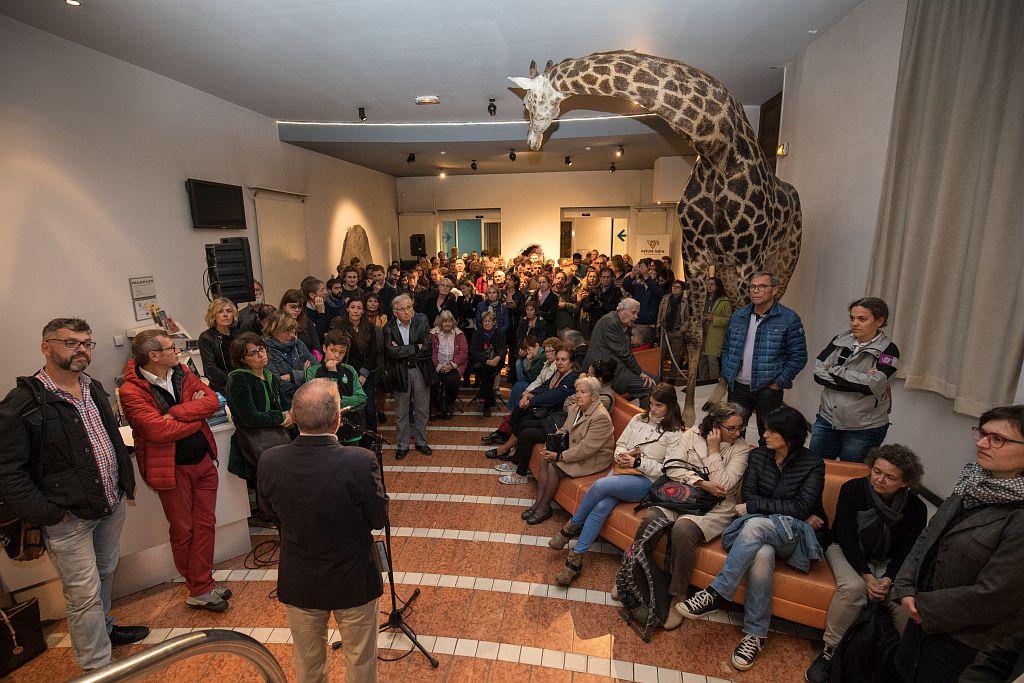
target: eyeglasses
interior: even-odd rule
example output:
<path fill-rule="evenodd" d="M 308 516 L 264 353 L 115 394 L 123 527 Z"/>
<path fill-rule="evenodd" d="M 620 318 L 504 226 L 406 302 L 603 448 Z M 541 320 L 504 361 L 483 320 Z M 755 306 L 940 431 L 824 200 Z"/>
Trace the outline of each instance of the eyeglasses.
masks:
<path fill-rule="evenodd" d="M 740 433 L 742 426 L 729 426 L 722 424 L 717 425 L 722 429 L 728 431 L 732 433 Z"/>
<path fill-rule="evenodd" d="M 749 285 L 749 291 L 766 291 L 772 289 L 774 285 L 766 284 L 768 285 L 762 284 L 757 285 Z"/>
<path fill-rule="evenodd" d="M 403 311 L 412 310 L 414 306 L 407 305 L 405 306 L 397 307 L 393 310 L 399 311 Z"/>
<path fill-rule="evenodd" d="M 80 347 L 88 350 L 92 350 L 97 346 L 97 342 L 93 341 L 81 341 L 73 339 L 64 339 L 51 338 L 43 341 L 50 342 L 60 342 L 68 349 L 76 350 Z"/>
<path fill-rule="evenodd" d="M 1011 439 L 995 432 L 987 432 L 975 426 L 971 431 L 973 437 L 975 441 L 980 441 L 987 437 L 992 447 L 998 449 L 1009 443 L 1024 445 L 1024 441 Z"/>
<path fill-rule="evenodd" d="M 259 347 L 243 354 L 248 357 L 256 357 L 260 355 L 265 354 L 267 351 L 265 347 Z"/>
<path fill-rule="evenodd" d="M 168 347 L 162 347 L 158 350 L 161 351 L 169 351 L 174 350 L 177 354 L 178 350 L 177 347 L 173 345 L 172 345 Z"/>

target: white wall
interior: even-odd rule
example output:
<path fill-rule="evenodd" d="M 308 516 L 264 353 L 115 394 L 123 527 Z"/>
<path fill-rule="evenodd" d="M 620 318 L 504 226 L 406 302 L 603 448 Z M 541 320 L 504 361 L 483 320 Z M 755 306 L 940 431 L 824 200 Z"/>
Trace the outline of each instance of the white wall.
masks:
<path fill-rule="evenodd" d="M 799 190 L 803 212 L 803 245 L 799 262 L 784 302 L 798 312 L 805 323 L 812 360 L 833 335 L 847 328 L 847 303 L 868 293 L 866 289 L 889 136 L 906 7 L 906 0 L 866 0 L 787 64 L 779 142 L 791 144 L 789 156 L 778 159 L 778 174 Z M 961 465 L 974 456 L 968 431 L 974 420 L 952 413 L 952 403 L 932 393 L 904 390 L 902 380 L 894 388 L 894 407 L 887 441 L 903 443 L 913 448 L 926 463 L 925 487 L 944 496 L 950 492 Z M 808 415 L 814 415 L 820 391 L 806 369 L 787 398 Z"/>
<path fill-rule="evenodd" d="M 0 391 L 13 386 L 15 375 L 31 373 L 40 367 L 39 332 L 46 321 L 56 316 L 83 315 L 91 324 L 98 343 L 91 373 L 109 384 L 127 357 L 127 348 L 114 349 L 112 336 L 136 325 L 129 296 L 128 277 L 154 274 L 161 304 L 195 334 L 202 330 L 206 303 L 201 283 L 205 260 L 203 245 L 229 235 L 247 234 L 255 254 L 259 253 L 251 196 L 246 198 L 249 230 L 243 232 L 193 231 L 183 181 L 189 177 L 308 193 L 305 209 L 310 270 L 316 274 L 329 275 L 339 258 L 344 229 L 354 222 L 366 227 L 374 253 L 389 256 L 387 242 L 396 228 L 394 178 L 280 142 L 274 121 L 174 81 L 0 16 L 0 62 L 3 66 L 0 112 L 0 231 L 0 295 L 6 347 L 0 359 Z"/>
<path fill-rule="evenodd" d="M 443 180 L 436 177 L 397 178 L 399 210 L 404 211 L 433 211 L 489 208 L 501 210 L 502 254 L 508 256 L 531 243 L 540 243 L 549 259 L 558 257 L 561 209 L 584 207 L 639 207 L 653 204 L 652 171 L 623 171 L 613 173 L 597 171 L 449 176 Z M 636 226 L 636 211 L 631 211 L 630 226 Z M 671 212 L 668 220 L 675 221 L 675 215 Z M 665 230 L 675 235 L 679 229 Z M 634 240 L 635 231 L 631 231 L 629 239 Z"/>

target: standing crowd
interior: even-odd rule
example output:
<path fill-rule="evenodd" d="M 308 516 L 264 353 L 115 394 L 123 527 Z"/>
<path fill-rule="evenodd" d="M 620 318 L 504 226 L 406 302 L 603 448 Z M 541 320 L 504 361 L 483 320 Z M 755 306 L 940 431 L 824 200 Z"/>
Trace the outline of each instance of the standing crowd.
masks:
<path fill-rule="evenodd" d="M 185 579 L 189 608 L 228 611 L 232 592 L 212 579 L 218 452 L 207 420 L 226 398 L 234 423 L 228 470 L 250 483 L 258 507 L 282 532 L 279 598 L 287 607 L 300 681 L 326 680 L 326 624 L 332 612 L 343 633 L 350 680 L 375 680 L 375 620 L 382 584 L 371 550 L 371 530 L 383 526 L 388 507 L 376 460 L 363 447 L 373 447 L 387 395 L 393 395 L 397 460 L 413 450 L 430 457 L 428 424 L 467 410 L 459 391 L 469 386 L 484 416 L 505 401 L 509 415 L 483 440 L 504 484 L 523 486 L 537 476 L 535 500 L 521 515 L 531 526 L 552 517 L 552 500 L 562 479 L 608 473 L 591 485 L 573 516 L 548 544 L 567 558 L 555 581 L 568 586 L 583 572 L 586 554 L 617 504 L 628 501 L 671 537 L 664 568 L 669 603 L 658 621 L 668 631 L 717 610 L 745 584 L 743 634 L 731 660 L 738 670 L 750 669 L 767 642 L 776 561 L 806 572 L 816 562 L 827 562 L 836 580 L 821 652 L 806 671 L 808 681 L 828 681 L 845 633 L 868 605 L 883 607 L 901 635 L 891 665 L 907 681 L 998 680 L 985 673 L 1020 665 L 1024 594 L 1016 584 L 1024 558 L 1024 406 L 997 407 L 983 414 L 973 432 L 975 456 L 930 521 L 916 492 L 924 470 L 921 459 L 907 447 L 885 442 L 900 351 L 885 331 L 890 311 L 880 298 L 861 298 L 848 305 L 850 325 L 815 356 L 812 370 L 822 394 L 813 424 L 782 399 L 809 359 L 799 314 L 778 302 L 778 281 L 772 273 L 755 273 L 746 284 L 750 303 L 737 307 L 715 277 L 708 280 L 700 374 L 727 384 L 728 400 L 709 405 L 699 425 L 684 425 L 675 388 L 643 371 L 632 352 L 657 343 L 669 361 L 683 357 L 686 285 L 672 273 L 670 261 L 588 253 L 549 262 L 533 249 L 510 260 L 484 254 L 439 254 L 410 267 L 346 264 L 326 282 L 310 275 L 270 306 L 256 282 L 257 299 L 240 310 L 225 298 L 211 302 L 198 344 L 208 385 L 180 363 L 178 349 L 163 329 L 136 334 L 120 391 L 120 407 L 132 430 L 139 472 L 163 504 L 176 568 Z M 58 317 L 42 329 L 43 369 L 19 379 L 0 407 L 0 496 L 11 516 L 41 527 L 64 587 L 72 645 L 79 666 L 91 670 L 111 662 L 111 646 L 145 639 L 147 628 L 115 624 L 110 615 L 110 591 L 126 504 L 137 484 L 107 391 L 85 372 L 96 344 L 85 320 Z M 823 504 L 826 459 L 865 463 L 868 473 L 843 484 L 831 521 Z M 711 584 L 693 592 L 689 582 L 700 546 L 719 537 L 729 556 Z M 609 412 L 618 395 L 643 408 L 616 438 Z M 759 442 L 752 446 L 744 438 L 748 417 L 755 417 Z M 540 444 L 542 465 L 531 473 L 530 460 Z M 511 389 L 508 399 L 497 389 L 504 376 Z"/>

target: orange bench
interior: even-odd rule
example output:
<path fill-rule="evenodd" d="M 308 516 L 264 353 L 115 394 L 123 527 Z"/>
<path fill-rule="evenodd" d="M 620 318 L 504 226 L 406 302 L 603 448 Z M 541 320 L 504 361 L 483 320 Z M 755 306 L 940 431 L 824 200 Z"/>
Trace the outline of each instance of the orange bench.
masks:
<path fill-rule="evenodd" d="M 656 381 L 660 381 L 661 371 L 661 347 L 653 347 L 651 348 L 633 352 L 633 354 L 643 371 L 648 373 L 654 377 Z"/>
<path fill-rule="evenodd" d="M 777 563 L 773 588 L 772 613 L 788 620 L 818 628 L 824 628 L 828 605 L 835 590 L 835 580 L 830 568 L 825 561 L 812 562 L 811 571 L 807 574 L 800 573 L 782 562 Z M 632 543 L 636 530 L 644 517 L 633 510 L 635 503 L 620 503 L 612 512 L 601 531 L 601 536 L 620 549 L 625 549 Z M 826 475 L 823 502 L 830 519 L 834 517 L 836 503 L 841 485 L 849 479 L 867 475 L 867 467 L 861 464 L 826 460 Z M 722 547 L 719 538 L 701 547 L 690 583 L 701 588 L 708 586 L 722 568 L 727 554 Z M 579 478 L 566 478 L 561 481 L 554 499 L 568 512 L 575 512 L 591 484 L 606 474 L 597 474 Z M 617 438 L 633 416 L 641 412 L 639 408 L 617 396 L 611 414 Z M 542 445 L 537 445 L 532 453 L 530 469 L 536 474 L 541 464 Z M 664 538 L 656 554 L 656 559 L 664 564 Z M 743 603 L 745 589 L 741 586 L 734 598 L 734 602 Z"/>

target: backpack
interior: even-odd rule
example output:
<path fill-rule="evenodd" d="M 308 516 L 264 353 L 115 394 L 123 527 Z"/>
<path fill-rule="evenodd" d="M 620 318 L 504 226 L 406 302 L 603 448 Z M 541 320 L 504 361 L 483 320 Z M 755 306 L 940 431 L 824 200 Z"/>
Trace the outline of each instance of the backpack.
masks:
<path fill-rule="evenodd" d="M 661 537 L 672 528 L 674 522 L 660 515 L 641 523 L 636 533 L 634 541 L 625 551 L 616 579 L 616 586 L 620 602 L 623 606 L 622 617 L 645 642 L 650 642 L 654 630 L 665 622 L 670 608 L 670 597 L 668 593 L 668 580 L 665 574 L 654 562 L 654 551 Z"/>
<path fill-rule="evenodd" d="M 869 601 L 855 620 L 846 631 L 833 656 L 830 677 L 830 683 L 897 683 L 902 680 L 895 667 L 895 655 L 901 641 L 886 603 Z"/>

